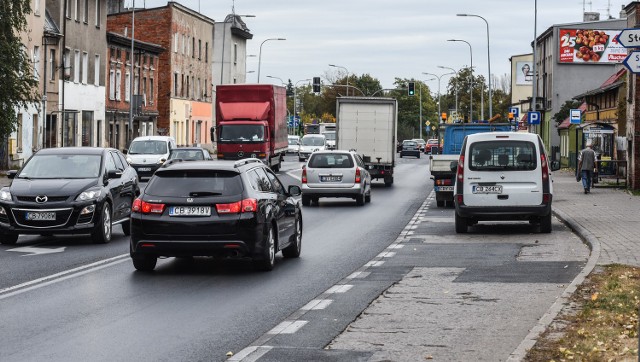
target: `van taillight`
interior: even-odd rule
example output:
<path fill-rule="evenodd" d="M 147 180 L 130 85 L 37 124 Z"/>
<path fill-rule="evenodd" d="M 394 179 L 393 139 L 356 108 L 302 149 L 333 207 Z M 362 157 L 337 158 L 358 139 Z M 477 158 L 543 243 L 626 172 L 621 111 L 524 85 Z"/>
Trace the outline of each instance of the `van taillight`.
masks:
<path fill-rule="evenodd" d="M 460 155 L 458 163 L 457 174 L 457 180 L 462 183 L 464 178 L 464 155 Z"/>
<path fill-rule="evenodd" d="M 450 179 L 437 179 L 435 182 L 436 185 L 441 186 L 451 186 L 453 183 L 454 182 Z"/>
<path fill-rule="evenodd" d="M 543 182 L 548 182 L 549 174 L 548 164 L 546 158 L 547 157 L 543 154 L 540 155 L 541 160 L 542 178 Z"/>
<path fill-rule="evenodd" d="M 218 214 L 235 214 L 249 212 L 257 212 L 257 200 L 252 198 L 249 199 L 245 199 L 237 202 L 224 204 L 216 204 L 216 210 Z"/>
<path fill-rule="evenodd" d="M 165 208 L 165 204 L 150 203 L 145 202 L 138 198 L 139 199 L 135 199 L 132 205 L 132 212 L 140 212 L 144 214 L 154 213 L 157 214 L 162 214 Z"/>
<path fill-rule="evenodd" d="M 301 181 L 304 184 L 308 183 L 307 182 L 307 175 L 306 168 L 303 168 L 302 172 Z"/>
<path fill-rule="evenodd" d="M 361 176 L 360 169 L 358 168 L 356 168 L 355 177 L 355 183 L 360 183 L 361 181 Z"/>

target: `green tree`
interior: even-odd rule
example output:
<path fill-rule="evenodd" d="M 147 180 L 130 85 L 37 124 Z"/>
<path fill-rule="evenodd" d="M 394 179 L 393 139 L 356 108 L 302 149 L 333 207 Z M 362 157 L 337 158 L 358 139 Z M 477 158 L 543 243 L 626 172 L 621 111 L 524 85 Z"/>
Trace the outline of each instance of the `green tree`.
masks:
<path fill-rule="evenodd" d="M 37 81 L 33 76 L 33 68 L 26 50 L 19 36 L 27 31 L 26 17 L 31 11 L 30 0 L 3 0 L 0 5 L 0 115 L 0 136 L 5 137 L 16 129 L 17 121 L 16 109 L 25 108 L 34 103 L 38 104 Z"/>

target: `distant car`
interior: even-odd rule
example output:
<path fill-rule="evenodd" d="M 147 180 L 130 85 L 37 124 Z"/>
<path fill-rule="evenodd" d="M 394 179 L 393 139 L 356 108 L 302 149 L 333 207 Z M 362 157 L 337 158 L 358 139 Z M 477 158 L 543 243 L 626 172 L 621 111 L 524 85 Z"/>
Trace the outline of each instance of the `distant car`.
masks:
<path fill-rule="evenodd" d="M 167 160 L 174 160 L 178 159 L 184 161 L 185 161 L 213 160 L 208 150 L 198 147 L 177 147 L 179 148 L 172 149 Z"/>
<path fill-rule="evenodd" d="M 438 139 L 428 139 L 426 144 L 425 153 L 432 154 L 440 154 L 441 152 Z"/>
<path fill-rule="evenodd" d="M 413 156 L 419 158 L 421 153 L 418 147 L 419 147 L 418 143 L 412 140 L 408 141 L 405 140 L 402 145 L 402 148 L 400 152 L 400 158 L 401 158 L 408 155 L 409 156 Z"/>
<path fill-rule="evenodd" d="M 327 131 L 323 133 L 321 133 L 325 136 L 327 145 L 325 149 L 332 150 L 336 148 L 336 134 L 335 130 L 333 131 Z"/>
<path fill-rule="evenodd" d="M 109 148 L 79 147 L 44 148 L 34 154 L 19 171 L 9 171 L 8 178 L 12 179 L 11 185 L 0 189 L 0 243 L 12 245 L 16 243 L 20 235 L 59 234 L 89 234 L 94 243 L 108 243 L 112 237 L 112 226 L 120 224 L 125 235 L 129 235 L 131 206 L 140 191 L 136 172 L 126 161 L 124 156 L 119 150 Z"/>
<path fill-rule="evenodd" d="M 142 193 L 133 203 L 131 225 L 130 255 L 135 269 L 143 271 L 154 270 L 158 257 L 212 256 L 242 259 L 249 258 L 258 269 L 268 271 L 274 267 L 276 253 L 280 250 L 285 258 L 296 258 L 300 256 L 302 235 L 302 216 L 299 202 L 295 197 L 300 195 L 300 186 L 292 185 L 286 190 L 276 175 L 258 159 L 251 158 L 235 161 L 224 160 L 183 162 L 166 165 L 157 170 Z"/>
<path fill-rule="evenodd" d="M 425 152 L 426 148 L 426 142 L 422 139 L 413 139 L 413 141 L 417 142 L 419 151 L 421 152 Z"/>
<path fill-rule="evenodd" d="M 331 151 L 320 151 L 313 153 L 303 169 L 302 178 L 302 202 L 303 206 L 309 206 L 312 201 L 316 203 L 320 197 L 345 197 L 355 199 L 357 204 L 361 206 L 371 201 L 371 177 L 363 161 L 359 155 L 351 151 L 335 150 Z"/>
<path fill-rule="evenodd" d="M 326 149 L 326 138 L 324 135 L 316 134 L 308 134 L 303 136 L 300 143 L 300 148 L 298 153 L 299 161 L 302 162 L 308 159 L 310 155 L 314 152 L 318 151 L 322 151 Z"/>
<path fill-rule="evenodd" d="M 288 144 L 287 153 L 289 153 L 298 154 L 300 146 L 300 136 L 294 135 L 289 135 L 288 138 Z"/>
<path fill-rule="evenodd" d="M 171 150 L 177 147 L 176 143 L 173 137 L 165 136 L 141 136 L 133 139 L 128 149 L 124 150 L 127 161 L 136 171 L 140 180 L 150 178 L 159 167 L 161 167 L 168 158 Z"/>

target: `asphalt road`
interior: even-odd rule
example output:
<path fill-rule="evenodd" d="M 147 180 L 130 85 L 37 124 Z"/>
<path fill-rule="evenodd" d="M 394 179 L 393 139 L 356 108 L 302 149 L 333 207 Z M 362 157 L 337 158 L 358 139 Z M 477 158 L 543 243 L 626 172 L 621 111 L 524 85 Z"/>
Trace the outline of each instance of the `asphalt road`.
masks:
<path fill-rule="evenodd" d="M 249 264 L 237 262 L 218 263 L 205 257 L 188 262 L 172 259 L 160 260 L 154 274 L 137 273 L 129 260 L 127 238 L 117 229 L 114 240 L 108 245 L 92 245 L 87 238 L 21 237 L 17 246 L 0 246 L 0 356 L 1 361 L 109 361 L 118 360 L 159 361 L 224 361 L 228 351 L 240 357 L 244 351 L 267 344 L 272 347 L 259 361 L 306 360 L 355 360 L 373 355 L 373 347 L 365 342 L 375 335 L 354 336 L 350 323 L 370 323 L 360 315 L 381 293 L 396 290 L 407 280 L 416 280 L 415 272 L 426 274 L 436 288 L 470 296 L 465 303 L 436 301 L 417 304 L 424 311 L 430 340 L 451 336 L 447 344 L 465 343 L 491 351 L 495 347 L 505 351 L 518 342 L 555 298 L 555 292 L 581 268 L 572 247 L 581 245 L 559 224 L 552 235 L 535 234 L 529 225 L 494 225 L 478 228 L 475 233 L 461 237 L 454 234 L 451 209 L 424 210 L 425 200 L 432 188 L 427 169 L 427 159 L 399 158 L 393 187 L 375 181 L 371 203 L 359 208 L 351 199 L 321 199 L 319 206 L 303 207 L 303 243 L 301 259 L 285 260 L 279 256 L 274 271 L 267 273 L 254 272 Z M 426 237 L 415 237 L 381 268 L 367 268 L 396 240 L 420 209 L 423 217 L 432 221 L 414 229 Z M 290 156 L 279 174 L 285 184 L 298 183 L 301 163 Z M 489 303 L 498 306 L 494 314 L 476 315 L 477 303 Z M 368 269 L 350 288 L 341 287 L 347 278 Z M 546 261 L 551 254 L 555 263 L 536 264 L 533 270 L 518 261 Z M 483 325 L 494 338 L 482 339 L 479 332 L 467 333 Z M 330 306 L 317 301 L 335 291 Z M 545 245 L 535 253 L 529 252 L 535 244 Z M 451 354 L 454 359 L 474 354 Z M 393 324 L 399 329 L 412 321 Z M 403 316 L 412 316 L 409 310 L 403 310 Z"/>

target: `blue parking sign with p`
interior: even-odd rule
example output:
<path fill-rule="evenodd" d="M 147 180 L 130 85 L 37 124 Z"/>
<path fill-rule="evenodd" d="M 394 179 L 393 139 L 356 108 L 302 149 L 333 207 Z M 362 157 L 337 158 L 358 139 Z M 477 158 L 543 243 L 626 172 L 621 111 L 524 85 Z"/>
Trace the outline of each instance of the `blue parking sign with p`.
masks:
<path fill-rule="evenodd" d="M 515 119 L 519 118 L 519 108 L 515 107 L 510 107 L 509 109 L 509 113 L 512 113 Z"/>
<path fill-rule="evenodd" d="M 527 116 L 528 122 L 530 125 L 537 125 L 541 123 L 541 112 L 537 111 L 530 111 L 532 112 L 527 112 Z"/>

